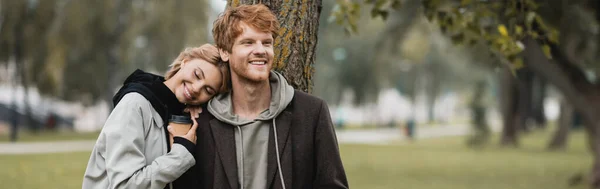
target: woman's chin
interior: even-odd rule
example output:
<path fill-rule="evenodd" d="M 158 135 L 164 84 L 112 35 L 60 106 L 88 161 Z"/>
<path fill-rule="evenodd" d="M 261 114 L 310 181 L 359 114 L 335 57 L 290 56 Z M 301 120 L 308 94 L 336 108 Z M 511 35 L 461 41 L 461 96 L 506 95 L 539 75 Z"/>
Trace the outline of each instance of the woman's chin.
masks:
<path fill-rule="evenodd" d="M 178 101 L 183 104 L 188 104 L 188 101 L 184 98 L 186 97 L 182 97 L 178 95 L 177 98 Z"/>

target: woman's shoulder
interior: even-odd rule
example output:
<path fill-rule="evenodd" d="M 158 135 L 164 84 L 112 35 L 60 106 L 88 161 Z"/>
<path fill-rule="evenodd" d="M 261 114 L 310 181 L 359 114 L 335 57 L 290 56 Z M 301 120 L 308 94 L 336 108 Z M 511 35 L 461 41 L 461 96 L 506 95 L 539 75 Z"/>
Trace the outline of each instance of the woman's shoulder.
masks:
<path fill-rule="evenodd" d="M 143 110 L 147 108 L 152 106 L 151 105 L 150 101 L 145 98 L 142 94 L 135 92 L 132 92 L 125 94 L 115 107 L 115 109 L 119 109 L 123 108 L 128 109 L 136 109 L 141 108 L 139 109 Z"/>
<path fill-rule="evenodd" d="M 120 116 L 116 116 L 120 119 L 129 119 L 134 118 L 138 116 L 143 117 L 149 117 L 154 118 L 150 119 L 162 123 L 162 120 L 160 116 L 153 107 L 149 100 L 145 98 L 142 94 L 135 92 L 126 93 L 113 109 L 109 118 L 114 114 L 118 115 L 122 115 L 127 117 Z M 159 121 L 154 119 L 160 119 Z"/>

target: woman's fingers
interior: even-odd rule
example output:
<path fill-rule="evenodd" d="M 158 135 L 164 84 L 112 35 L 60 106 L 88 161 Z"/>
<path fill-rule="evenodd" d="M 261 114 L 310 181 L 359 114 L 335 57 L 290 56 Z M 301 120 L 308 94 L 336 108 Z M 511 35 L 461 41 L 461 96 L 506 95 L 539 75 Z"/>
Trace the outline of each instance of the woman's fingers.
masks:
<path fill-rule="evenodd" d="M 192 126 L 186 135 L 186 138 L 195 144 L 196 144 L 196 131 L 198 127 L 198 124 L 195 118 L 192 118 L 193 124 Z"/>

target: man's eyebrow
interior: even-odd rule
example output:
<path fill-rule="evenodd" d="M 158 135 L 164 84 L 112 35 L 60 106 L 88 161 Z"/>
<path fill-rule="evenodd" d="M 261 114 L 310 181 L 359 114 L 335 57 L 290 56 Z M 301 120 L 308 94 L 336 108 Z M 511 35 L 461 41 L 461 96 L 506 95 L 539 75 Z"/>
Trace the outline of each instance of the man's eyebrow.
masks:
<path fill-rule="evenodd" d="M 240 41 L 249 40 L 254 40 L 250 37 L 242 37 L 240 40 Z"/>

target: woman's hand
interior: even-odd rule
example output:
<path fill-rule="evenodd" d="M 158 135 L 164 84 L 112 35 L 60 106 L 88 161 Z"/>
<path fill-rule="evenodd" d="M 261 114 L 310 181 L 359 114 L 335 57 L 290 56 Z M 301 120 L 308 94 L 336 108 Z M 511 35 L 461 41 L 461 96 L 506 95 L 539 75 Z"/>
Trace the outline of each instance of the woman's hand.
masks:
<path fill-rule="evenodd" d="M 200 113 L 202 112 L 202 107 L 200 106 L 196 106 L 188 105 L 184 110 L 184 112 L 189 112 L 191 117 L 194 118 L 198 118 Z"/>
<path fill-rule="evenodd" d="M 197 140 L 196 132 L 198 125 L 198 124 L 195 118 L 191 118 L 193 123 L 193 124 L 189 131 L 183 135 L 176 133 L 174 128 L 172 128 L 172 126 L 168 125 L 168 130 L 170 134 L 171 138 L 171 144 L 172 146 L 173 137 L 180 137 L 184 138 L 193 143 L 196 144 L 196 138 Z M 191 114 L 190 116 L 192 116 Z"/>

